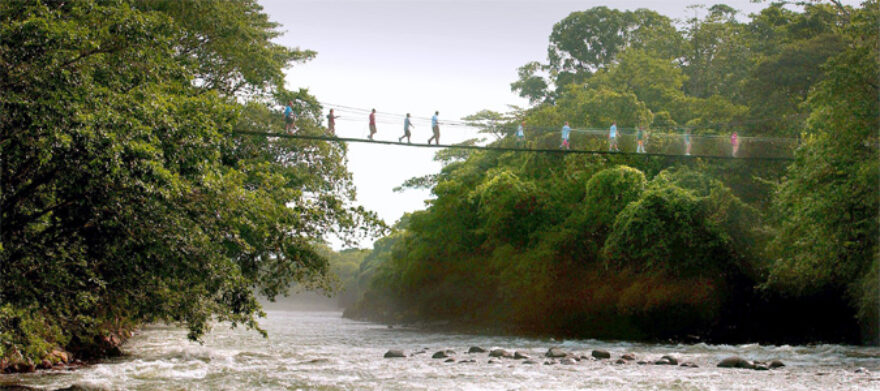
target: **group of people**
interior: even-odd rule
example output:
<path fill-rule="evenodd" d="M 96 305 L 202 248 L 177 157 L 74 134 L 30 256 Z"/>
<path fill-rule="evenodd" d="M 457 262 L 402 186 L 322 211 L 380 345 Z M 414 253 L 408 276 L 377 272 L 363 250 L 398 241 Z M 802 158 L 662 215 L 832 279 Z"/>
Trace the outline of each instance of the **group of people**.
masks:
<path fill-rule="evenodd" d="M 297 130 L 296 123 L 296 115 L 293 109 L 293 104 L 290 100 L 284 111 L 286 130 L 291 135 Z M 618 131 L 615 120 L 610 127 L 608 135 L 609 143 L 609 152 L 620 152 L 618 141 Z M 436 111 L 431 118 L 431 124 L 433 135 L 426 141 L 429 145 L 433 142 L 439 145 L 440 133 L 438 116 L 440 111 Z M 646 153 L 645 144 L 649 135 L 641 125 L 636 131 L 637 153 Z M 398 142 L 402 142 L 404 138 L 411 144 L 412 129 L 416 128 L 412 123 L 410 112 L 404 119 L 404 134 L 398 138 Z M 570 135 L 572 130 L 567 120 L 561 130 L 562 141 L 560 148 L 570 150 Z M 376 117 L 376 110 L 372 109 L 369 115 L 369 133 L 368 137 L 371 141 L 377 132 Z M 334 110 L 331 108 L 327 116 L 328 124 L 327 130 L 330 135 L 335 135 L 335 120 L 340 117 L 335 115 Z M 525 141 L 525 121 L 521 121 L 515 134 L 517 145 L 522 146 Z M 739 140 L 736 130 L 731 135 L 732 156 L 736 157 L 739 146 Z M 691 140 L 690 135 L 687 131 L 684 135 L 685 149 L 685 156 L 691 156 Z"/>
<path fill-rule="evenodd" d="M 284 110 L 285 129 L 288 134 L 294 134 L 298 129 L 296 125 L 296 114 L 293 108 L 293 102 L 289 100 Z M 431 119 L 431 125 L 433 133 L 432 137 L 428 139 L 428 144 L 435 143 L 439 145 L 440 136 L 439 119 L 439 111 L 435 111 Z M 407 143 L 411 143 L 411 129 L 416 128 L 412 123 L 410 113 L 407 113 L 404 122 L 404 133 L 398 140 L 399 143 L 406 137 Z M 371 141 L 377 132 L 376 117 L 376 109 L 372 109 L 369 115 L 369 133 L 368 137 Z M 341 117 L 334 114 L 334 109 L 330 109 L 327 118 L 327 131 L 331 136 L 335 136 L 335 120 Z"/>
<path fill-rule="evenodd" d="M 433 135 L 428 139 L 427 143 L 430 145 L 433 140 L 436 145 L 439 145 L 440 133 L 438 115 L 439 117 L 439 111 L 435 111 L 434 115 L 431 118 L 431 124 Z M 407 113 L 404 122 L 404 133 L 398 140 L 399 143 L 405 138 L 407 139 L 407 143 L 411 143 L 411 129 L 416 128 L 412 123 L 410 113 Z M 370 132 L 369 139 L 373 140 L 373 136 L 376 132 L 375 117 L 375 110 L 373 108 L 369 118 L 370 122 Z"/>
<path fill-rule="evenodd" d="M 618 134 L 616 122 L 613 122 L 609 129 L 608 137 L 609 141 L 609 152 L 620 152 L 618 141 Z M 637 146 L 636 153 L 646 153 L 645 144 L 649 135 L 644 128 L 640 126 L 636 132 L 636 136 Z M 567 120 L 561 130 L 561 134 L 562 142 L 559 148 L 569 150 L 570 146 L 569 137 L 570 139 L 571 129 Z M 736 158 L 739 147 L 739 141 L 737 132 L 735 130 L 731 135 L 730 139 L 731 147 L 731 155 Z M 685 132 L 684 136 L 685 148 L 685 156 L 691 156 L 691 140 L 689 132 Z M 524 132 L 523 128 L 526 122 L 522 122 L 519 126 L 516 135 L 519 143 L 524 139 Z"/>

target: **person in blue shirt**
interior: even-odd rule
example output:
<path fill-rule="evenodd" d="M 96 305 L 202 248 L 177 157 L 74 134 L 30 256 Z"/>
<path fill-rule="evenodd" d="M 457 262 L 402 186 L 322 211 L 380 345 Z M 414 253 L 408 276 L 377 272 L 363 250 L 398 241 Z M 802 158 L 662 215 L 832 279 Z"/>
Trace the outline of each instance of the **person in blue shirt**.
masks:
<path fill-rule="evenodd" d="M 521 147 L 524 143 L 524 131 L 525 121 L 522 121 L 519 125 L 516 132 L 516 139 L 517 145 Z"/>
<path fill-rule="evenodd" d="M 691 153 L 691 138 L 688 130 L 686 128 L 684 133 L 685 149 L 685 155 L 690 157 Z"/>
<path fill-rule="evenodd" d="M 433 136 L 427 140 L 430 145 L 432 140 L 436 140 L 436 144 L 439 145 L 439 141 L 440 133 L 438 119 L 439 111 L 435 111 L 435 114 L 432 116 L 431 121 Z"/>
<path fill-rule="evenodd" d="M 570 149 L 569 138 L 571 130 L 570 126 L 569 128 L 569 123 L 566 121 L 562 129 L 562 143 L 560 147 L 566 149 Z"/>
<path fill-rule="evenodd" d="M 288 134 L 293 134 L 297 129 L 295 124 L 296 116 L 295 112 L 293 110 L 293 101 L 289 101 L 284 110 L 284 117 L 286 126 L 285 129 Z"/>
<path fill-rule="evenodd" d="M 407 113 L 406 116 L 404 123 L 404 135 L 399 138 L 399 143 L 400 141 L 401 143 L 403 138 L 407 138 L 408 143 L 411 143 L 411 135 L 410 128 L 414 128 L 410 119 L 410 113 Z"/>
<path fill-rule="evenodd" d="M 618 144 L 617 139 L 617 132 L 616 121 L 614 121 L 611 126 L 609 132 L 609 152 L 614 151 L 619 152 Z"/>

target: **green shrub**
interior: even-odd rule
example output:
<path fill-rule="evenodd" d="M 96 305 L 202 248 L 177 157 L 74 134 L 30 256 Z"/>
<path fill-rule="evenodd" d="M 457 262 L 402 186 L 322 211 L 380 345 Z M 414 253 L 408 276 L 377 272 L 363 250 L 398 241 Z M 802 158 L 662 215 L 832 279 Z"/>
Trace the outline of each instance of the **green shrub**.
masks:
<path fill-rule="evenodd" d="M 646 183 L 645 175 L 639 170 L 626 166 L 617 167 L 603 170 L 592 176 L 586 185 L 586 192 L 584 202 L 586 214 L 593 223 L 595 229 L 606 230 L 612 226 L 618 213 L 626 207 L 629 203 L 638 199 L 645 187 Z"/>
<path fill-rule="evenodd" d="M 510 243 L 518 245 L 526 244 L 531 234 L 537 229 L 543 220 L 544 206 L 537 188 L 534 183 L 522 180 L 510 171 L 504 170 L 493 175 L 486 181 L 477 187 L 471 194 L 470 200 L 478 204 L 478 215 L 483 223 L 483 228 L 489 239 L 504 243 Z"/>
<path fill-rule="evenodd" d="M 16 308 L 9 304 L 0 306 L 0 358 L 9 358 L 14 362 L 19 353 L 25 361 L 37 362 L 48 354 L 57 346 L 66 344 L 68 339 L 62 332 L 58 325 L 49 323 L 48 319 L 32 309 L 26 309 Z"/>
<path fill-rule="evenodd" d="M 706 204 L 690 192 L 676 186 L 665 186 L 658 189 L 648 190 L 639 201 L 630 204 L 618 216 L 603 249 L 608 264 L 646 272 L 656 272 L 676 276 L 699 276 L 712 275 L 730 259 L 729 240 L 722 230 L 710 220 Z"/>

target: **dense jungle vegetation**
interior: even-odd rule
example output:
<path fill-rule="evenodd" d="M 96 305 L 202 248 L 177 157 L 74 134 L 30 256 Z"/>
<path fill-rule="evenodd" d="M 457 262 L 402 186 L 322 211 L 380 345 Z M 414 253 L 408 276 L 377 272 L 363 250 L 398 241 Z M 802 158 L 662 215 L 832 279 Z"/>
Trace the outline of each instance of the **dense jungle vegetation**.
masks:
<path fill-rule="evenodd" d="M 309 288 L 324 288 L 333 283 L 326 255 L 313 243 L 332 234 L 348 242 L 385 229 L 373 214 L 352 205 L 355 193 L 346 164 L 346 147 L 339 143 L 314 143 L 235 135 L 235 131 L 282 131 L 280 106 L 291 99 L 299 103 L 301 132 L 319 132 L 320 105 L 305 91 L 285 90 L 283 69 L 316 56 L 313 51 L 282 47 L 272 42 L 280 33 L 255 0 L 181 2 L 173 0 L 0 1 L 0 211 L 0 369 L 24 370 L 71 359 L 61 349 L 85 359 L 113 352 L 128 330 L 143 322 L 164 321 L 187 326 L 193 339 L 203 335 L 215 320 L 260 329 L 255 319 L 262 314 L 256 296 L 271 297 L 284 293 L 294 283 Z"/>
<path fill-rule="evenodd" d="M 364 259 L 357 277 L 360 300 L 346 315 L 398 322 L 450 320 L 480 329 L 601 338 L 801 343 L 823 341 L 877 343 L 880 300 L 880 215 L 880 156 L 878 152 L 878 83 L 880 3 L 870 0 L 855 8 L 833 2 L 805 2 L 797 6 L 773 3 L 744 22 L 730 6 L 715 5 L 703 10 L 703 16 L 679 24 L 650 10 L 622 11 L 601 7 L 572 13 L 553 27 L 546 61 L 524 64 L 511 88 L 532 101 L 533 107 L 508 113 L 479 112 L 470 118 L 498 136 L 492 144 L 514 145 L 513 125 L 525 120 L 528 145 L 556 148 L 560 131 L 545 126 L 569 121 L 575 127 L 607 128 L 615 120 L 620 128 L 681 129 L 696 135 L 727 135 L 734 131 L 746 137 L 800 137 L 802 141 L 792 162 L 689 159 L 638 156 L 440 151 L 436 158 L 445 165 L 439 174 L 408 180 L 402 188 L 430 188 L 433 194 L 427 209 L 404 216 Z M 603 147 L 605 141 L 574 134 L 572 148 Z"/>

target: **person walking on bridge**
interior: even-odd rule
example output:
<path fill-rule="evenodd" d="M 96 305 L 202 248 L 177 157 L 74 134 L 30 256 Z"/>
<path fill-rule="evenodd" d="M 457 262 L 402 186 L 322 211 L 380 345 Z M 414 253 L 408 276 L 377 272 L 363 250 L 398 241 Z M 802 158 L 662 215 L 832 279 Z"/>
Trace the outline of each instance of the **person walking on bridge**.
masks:
<path fill-rule="evenodd" d="M 565 149 L 568 150 L 570 149 L 569 138 L 571 132 L 571 128 L 569 126 L 569 122 L 566 121 L 562 129 L 561 133 L 562 139 L 562 143 L 560 147 Z"/>
<path fill-rule="evenodd" d="M 685 151 L 685 155 L 690 157 L 691 153 L 691 140 L 689 132 L 686 128 L 684 133 Z"/>
<path fill-rule="evenodd" d="M 637 131 L 637 153 L 644 153 L 646 152 L 645 148 L 644 143 L 645 134 L 644 127 L 640 126 Z"/>
<path fill-rule="evenodd" d="M 611 126 L 609 132 L 609 152 L 614 151 L 619 152 L 618 144 L 617 139 L 617 132 L 616 121 L 614 121 Z"/>
<path fill-rule="evenodd" d="M 340 117 L 334 115 L 334 109 L 330 109 L 328 116 L 327 114 L 328 126 L 328 132 L 331 136 L 335 136 L 335 119 Z"/>
<path fill-rule="evenodd" d="M 288 134 L 293 134 L 297 130 L 295 122 L 296 118 L 296 114 L 293 110 L 293 102 L 289 100 L 284 110 L 285 128 Z"/>
<path fill-rule="evenodd" d="M 732 152 L 732 156 L 736 158 L 739 146 L 739 144 L 738 135 L 736 131 L 734 131 L 731 136 L 730 141 L 731 139 Z"/>
<path fill-rule="evenodd" d="M 436 140 L 436 144 L 439 145 L 440 130 L 439 127 L 438 119 L 439 111 L 435 111 L 435 114 L 432 116 L 431 121 L 433 135 L 432 137 L 428 139 L 428 144 L 430 145 L 432 140 Z"/>
<path fill-rule="evenodd" d="M 522 121 L 519 125 L 516 132 L 516 142 L 518 147 L 522 147 L 524 144 L 525 139 L 524 138 L 524 131 L 525 121 Z"/>
<path fill-rule="evenodd" d="M 375 133 L 377 133 L 376 123 L 376 119 L 375 117 L 376 113 L 376 109 L 374 108 L 373 108 L 369 116 L 369 127 L 370 133 L 368 137 L 371 141 L 372 140 Z"/>
<path fill-rule="evenodd" d="M 410 119 L 410 113 L 407 113 L 404 122 L 404 135 L 400 137 L 398 142 L 402 142 L 402 138 L 406 138 L 408 143 L 411 143 L 411 133 L 410 128 L 414 128 Z"/>

